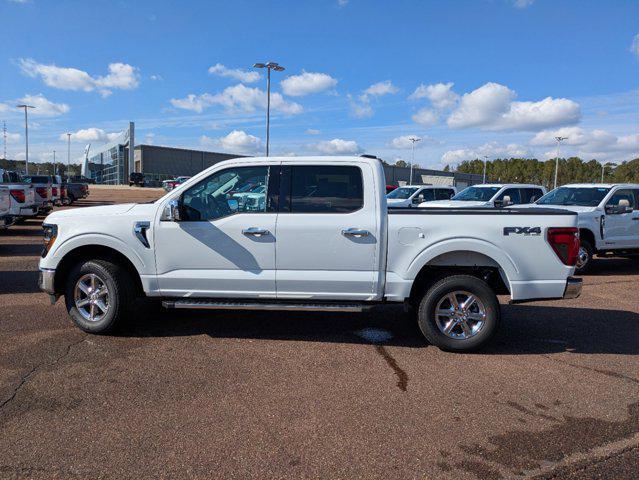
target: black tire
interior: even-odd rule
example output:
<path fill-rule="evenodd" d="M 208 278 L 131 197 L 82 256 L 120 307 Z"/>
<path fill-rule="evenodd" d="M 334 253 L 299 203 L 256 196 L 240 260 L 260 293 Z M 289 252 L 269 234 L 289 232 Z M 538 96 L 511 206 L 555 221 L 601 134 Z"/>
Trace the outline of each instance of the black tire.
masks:
<path fill-rule="evenodd" d="M 575 270 L 575 274 L 582 275 L 588 272 L 592 266 L 593 261 L 594 249 L 592 245 L 588 240 L 582 239 L 580 243 L 580 248 L 578 262 L 577 267 Z M 580 262 L 584 262 L 583 264 Z"/>
<path fill-rule="evenodd" d="M 65 302 L 67 310 L 73 321 L 80 329 L 86 332 L 96 334 L 103 334 L 114 330 L 129 314 L 133 308 L 135 297 L 134 293 L 135 289 L 129 273 L 121 266 L 105 260 L 87 260 L 79 263 L 73 268 L 67 278 L 67 284 L 65 290 Z M 100 279 L 107 288 L 108 294 L 106 303 L 108 307 L 107 311 L 102 318 L 91 321 L 84 317 L 76 305 L 74 298 L 76 284 L 82 277 L 91 273 Z"/>
<path fill-rule="evenodd" d="M 469 275 L 452 275 L 438 281 L 428 288 L 421 300 L 418 311 L 418 325 L 423 334 L 431 344 L 443 350 L 455 352 L 464 352 L 476 350 L 482 347 L 492 338 L 500 323 L 500 305 L 494 292 L 488 284 L 482 280 Z M 439 302 L 444 300 L 452 292 L 467 292 L 475 296 L 483 306 L 485 314 L 482 326 L 468 338 L 453 338 L 442 331 L 438 325 L 438 318 L 447 318 L 442 316 L 436 317 L 435 312 Z M 463 330 L 460 323 L 451 333 L 453 335 Z M 474 309 L 480 309 L 479 305 L 475 305 Z"/>

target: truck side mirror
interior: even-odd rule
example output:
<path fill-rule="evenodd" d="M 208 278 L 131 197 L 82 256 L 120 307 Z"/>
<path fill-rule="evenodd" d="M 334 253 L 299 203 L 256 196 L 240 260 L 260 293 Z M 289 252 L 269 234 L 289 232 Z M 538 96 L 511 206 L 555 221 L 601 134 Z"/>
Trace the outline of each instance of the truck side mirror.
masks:
<path fill-rule="evenodd" d="M 181 207 L 179 199 L 171 199 L 165 207 L 163 214 L 161 218 L 162 221 L 168 221 L 179 222 L 181 219 Z"/>
<path fill-rule="evenodd" d="M 413 198 L 412 203 L 415 204 L 419 204 L 424 202 L 424 195 L 422 194 L 419 195 Z"/>
<path fill-rule="evenodd" d="M 628 199 L 623 199 L 623 198 L 619 200 L 618 205 L 608 205 L 604 208 L 607 214 L 620 214 L 629 213 L 633 211 L 633 210 Z"/>
<path fill-rule="evenodd" d="M 503 206 L 508 206 L 513 204 L 511 200 L 511 197 L 507 195 L 506 194 L 503 198 Z"/>

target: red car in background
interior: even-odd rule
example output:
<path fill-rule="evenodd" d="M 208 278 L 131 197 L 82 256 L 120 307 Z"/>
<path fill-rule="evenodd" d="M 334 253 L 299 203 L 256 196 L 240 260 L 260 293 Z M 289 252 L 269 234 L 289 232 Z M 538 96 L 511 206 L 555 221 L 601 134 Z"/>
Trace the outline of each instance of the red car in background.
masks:
<path fill-rule="evenodd" d="M 395 185 L 386 185 L 386 195 L 399 187 Z"/>

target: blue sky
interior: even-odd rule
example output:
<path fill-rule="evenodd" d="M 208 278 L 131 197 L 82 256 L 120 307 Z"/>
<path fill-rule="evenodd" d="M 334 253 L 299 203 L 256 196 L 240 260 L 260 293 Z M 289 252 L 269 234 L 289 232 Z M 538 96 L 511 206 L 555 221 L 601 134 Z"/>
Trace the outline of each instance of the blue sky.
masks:
<path fill-rule="evenodd" d="M 529 156 L 544 159 L 555 155 L 554 136 L 566 136 L 561 153 L 616 162 L 639 157 L 639 1 L 523 0 L 409 1 L 343 0 L 214 2 L 0 0 L 3 40 L 0 46 L 0 120 L 7 120 L 9 158 L 24 158 L 23 121 L 15 103 L 25 101 L 38 106 L 31 114 L 30 160 L 50 160 L 54 149 L 66 159 L 65 131 L 73 132 L 72 159 L 79 158 L 87 142 L 97 147 L 135 120 L 137 142 L 237 153 L 259 154 L 264 149 L 265 75 L 251 68 L 253 62 L 277 61 L 287 69 L 273 75 L 272 92 L 271 153 L 284 155 L 374 153 L 390 162 L 410 158 L 409 135 L 421 138 L 415 153 L 415 163 L 436 168 L 477 157 Z"/>

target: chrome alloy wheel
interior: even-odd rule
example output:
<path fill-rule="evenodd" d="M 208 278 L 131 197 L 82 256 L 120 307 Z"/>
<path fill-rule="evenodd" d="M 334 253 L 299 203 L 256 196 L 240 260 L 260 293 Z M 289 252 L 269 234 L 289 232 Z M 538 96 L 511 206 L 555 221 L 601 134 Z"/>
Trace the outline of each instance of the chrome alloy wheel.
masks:
<path fill-rule="evenodd" d="M 577 270 L 582 268 L 589 262 L 590 258 L 587 249 L 582 246 L 580 246 L 577 259 L 576 266 Z"/>
<path fill-rule="evenodd" d="M 94 274 L 90 273 L 82 276 L 77 282 L 74 291 L 74 297 L 75 305 L 79 313 L 88 321 L 95 322 L 102 320 L 109 310 L 109 291 L 104 281 Z"/>
<path fill-rule="evenodd" d="M 470 292 L 462 291 L 455 291 L 445 294 L 438 302 L 435 311 L 436 323 L 440 331 L 450 338 L 457 339 L 467 339 L 476 335 L 483 327 L 486 321 L 486 309 L 484 305 L 478 297 Z"/>

